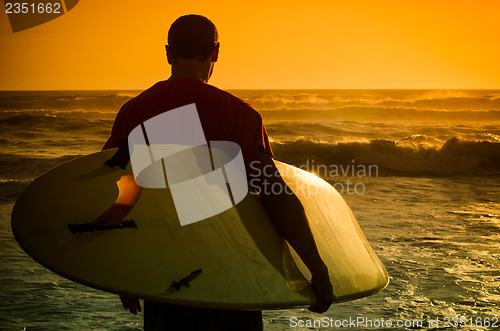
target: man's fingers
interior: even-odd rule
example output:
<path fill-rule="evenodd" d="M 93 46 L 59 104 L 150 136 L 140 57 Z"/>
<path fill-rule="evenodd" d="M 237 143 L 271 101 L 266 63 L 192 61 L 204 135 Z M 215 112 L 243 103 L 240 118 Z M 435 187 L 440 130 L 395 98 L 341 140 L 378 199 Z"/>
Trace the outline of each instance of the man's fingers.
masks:
<path fill-rule="evenodd" d="M 130 299 L 129 304 L 129 308 L 130 312 L 134 314 L 135 315 L 142 310 L 142 308 L 139 300 L 137 299 Z"/>
<path fill-rule="evenodd" d="M 127 310 L 128 308 L 127 302 L 126 299 L 128 299 L 120 295 L 119 297 L 120 297 L 121 302 L 124 309 Z"/>
<path fill-rule="evenodd" d="M 125 310 L 128 310 L 135 315 L 139 312 L 143 311 L 142 310 L 142 309 L 139 299 L 124 297 L 125 296 L 120 296 L 121 301 L 123 306 Z"/>
<path fill-rule="evenodd" d="M 308 308 L 311 311 L 317 313 L 323 313 L 327 311 L 329 309 L 330 305 L 331 304 L 319 304 L 312 306 Z"/>

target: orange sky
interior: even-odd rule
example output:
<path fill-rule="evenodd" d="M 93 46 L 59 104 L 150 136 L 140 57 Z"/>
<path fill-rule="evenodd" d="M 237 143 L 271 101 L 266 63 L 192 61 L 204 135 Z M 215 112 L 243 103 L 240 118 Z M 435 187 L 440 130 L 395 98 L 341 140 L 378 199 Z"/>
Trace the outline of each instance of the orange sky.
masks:
<path fill-rule="evenodd" d="M 167 78 L 170 71 L 164 56 L 164 45 L 169 25 L 180 15 L 194 13 L 205 15 L 217 25 L 220 34 L 221 54 L 210 83 L 227 89 L 309 88 L 500 88 L 500 1 L 492 0 L 462 1 L 452 0 L 388 1 L 384 0 L 270 1 L 181 1 L 176 5 L 174 1 L 82 0 L 75 8 L 57 19 L 29 30 L 12 34 L 4 8 L 0 14 L 0 90 L 33 89 L 145 89 L 157 81 Z"/>

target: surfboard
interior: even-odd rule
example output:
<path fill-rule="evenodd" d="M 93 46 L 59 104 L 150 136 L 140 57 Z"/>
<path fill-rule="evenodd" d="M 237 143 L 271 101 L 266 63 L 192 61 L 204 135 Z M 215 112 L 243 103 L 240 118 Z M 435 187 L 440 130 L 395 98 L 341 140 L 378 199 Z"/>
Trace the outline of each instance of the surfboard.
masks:
<path fill-rule="evenodd" d="M 16 201 L 12 214 L 12 231 L 19 244 L 29 256 L 50 270 L 73 281 L 104 291 L 160 302 L 197 307 L 242 310 L 304 307 L 315 303 L 315 297 L 309 284 L 310 274 L 296 253 L 279 235 L 268 218 L 257 196 L 251 193 L 235 206 L 217 215 L 192 224 L 181 225 L 169 189 L 143 188 L 134 206 L 120 225 L 112 228 L 96 229 L 88 225 L 116 202 L 120 192 L 118 185 L 133 173 L 130 162 L 124 169 L 105 165 L 117 150 L 111 149 L 71 160 L 45 173 L 31 183 Z M 283 178 L 303 204 L 319 250 L 328 266 L 337 302 L 347 301 L 377 293 L 388 285 L 388 274 L 367 241 L 350 209 L 340 195 L 332 186 L 315 175 L 279 161 L 274 161 Z"/>

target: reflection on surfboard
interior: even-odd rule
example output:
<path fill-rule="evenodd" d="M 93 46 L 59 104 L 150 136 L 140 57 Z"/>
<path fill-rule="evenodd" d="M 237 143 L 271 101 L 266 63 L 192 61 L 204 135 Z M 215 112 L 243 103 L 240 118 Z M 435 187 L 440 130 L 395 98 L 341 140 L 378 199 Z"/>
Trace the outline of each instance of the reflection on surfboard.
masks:
<path fill-rule="evenodd" d="M 125 175 L 120 177 L 116 183 L 119 191 L 116 201 L 102 214 L 90 223 L 91 226 L 98 227 L 111 227 L 120 224 L 132 209 L 139 198 L 143 188 L 137 184 L 133 175 Z"/>

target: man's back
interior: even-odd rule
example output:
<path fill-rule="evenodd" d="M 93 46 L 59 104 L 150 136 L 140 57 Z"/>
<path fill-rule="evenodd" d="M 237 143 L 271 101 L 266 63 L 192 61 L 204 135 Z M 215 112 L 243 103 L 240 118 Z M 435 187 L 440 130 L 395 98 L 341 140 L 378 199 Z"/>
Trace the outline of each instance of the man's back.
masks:
<path fill-rule="evenodd" d="M 160 82 L 156 84 L 125 104 L 118 114 L 114 124 L 111 136 L 103 149 L 117 147 L 120 140 L 127 137 L 133 129 L 148 119 L 173 109 L 195 103 L 203 130 L 207 141 L 231 141 L 237 143 L 242 150 L 245 163 L 248 167 L 251 161 L 256 160 L 256 154 L 259 148 L 272 155 L 270 144 L 261 116 L 248 104 L 231 94 L 196 79 L 175 79 Z"/>

